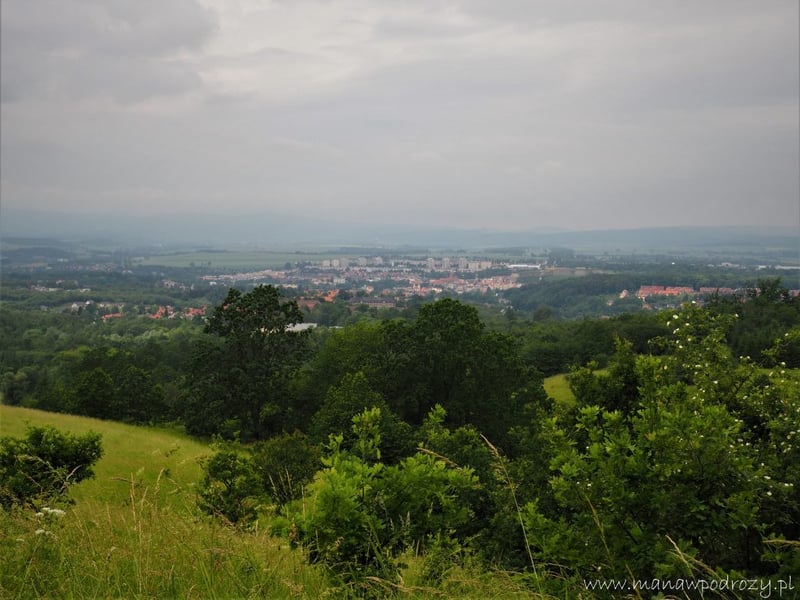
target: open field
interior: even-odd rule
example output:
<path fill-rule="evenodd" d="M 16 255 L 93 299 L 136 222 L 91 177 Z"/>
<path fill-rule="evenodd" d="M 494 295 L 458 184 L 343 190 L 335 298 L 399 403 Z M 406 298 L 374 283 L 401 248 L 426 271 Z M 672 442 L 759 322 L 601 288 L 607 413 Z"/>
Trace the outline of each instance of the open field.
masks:
<path fill-rule="evenodd" d="M 249 251 L 226 250 L 217 252 L 209 251 L 187 252 L 149 255 L 136 263 L 148 266 L 179 267 L 198 267 L 228 269 L 283 269 L 287 262 L 292 263 L 306 261 L 316 262 L 342 255 L 331 253 L 291 253 L 259 251 L 255 250 Z"/>
<path fill-rule="evenodd" d="M 569 386 L 566 374 L 560 374 L 545 378 L 543 384 L 548 396 L 561 403 L 573 403 L 575 399 Z"/>

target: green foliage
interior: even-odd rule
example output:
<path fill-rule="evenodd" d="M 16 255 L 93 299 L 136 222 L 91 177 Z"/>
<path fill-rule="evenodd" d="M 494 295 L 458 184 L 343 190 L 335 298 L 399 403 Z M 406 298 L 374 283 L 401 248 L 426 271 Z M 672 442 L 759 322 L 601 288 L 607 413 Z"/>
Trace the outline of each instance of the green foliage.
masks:
<path fill-rule="evenodd" d="M 282 506 L 290 501 L 301 497 L 305 486 L 312 481 L 315 474 L 321 467 L 321 453 L 318 446 L 311 443 L 307 437 L 299 432 L 284 434 L 258 443 L 252 449 L 252 460 L 256 471 L 261 479 L 261 484 L 266 493 L 276 505 Z"/>
<path fill-rule="evenodd" d="M 264 497 L 262 481 L 251 459 L 239 449 L 227 447 L 200 462 L 204 475 L 198 489 L 198 504 L 201 509 L 209 514 L 220 516 L 234 524 L 246 526 L 256 520 Z"/>
<path fill-rule="evenodd" d="M 246 295 L 232 288 L 221 305 L 216 307 L 205 328 L 209 338 L 196 344 L 189 372 L 188 390 L 183 399 L 184 417 L 188 432 L 201 435 L 221 434 L 230 437 L 240 436 L 242 440 L 260 439 L 293 427 L 309 416 L 302 409 L 302 405 L 294 401 L 290 380 L 305 358 L 307 332 L 294 332 L 289 327 L 302 321 L 302 313 L 294 301 L 282 302 L 277 288 L 270 286 L 258 286 Z"/>
<path fill-rule="evenodd" d="M 800 388 L 785 377 L 775 387 L 751 362 L 735 360 L 725 343 L 732 317 L 712 314 L 693 304 L 665 318 L 673 336 L 664 340 L 664 356 L 633 357 L 625 344 L 618 345 L 618 353 L 607 375 L 596 375 L 585 369 L 572 375 L 577 410 L 557 412 L 545 421 L 541 433 L 550 459 L 548 488 L 526 504 L 524 515 L 533 554 L 543 562 L 567 565 L 585 576 L 600 569 L 604 577 L 673 578 L 687 576 L 687 559 L 723 572 L 768 573 L 784 568 L 774 562 L 786 559 L 764 556 L 766 539 L 776 536 L 796 538 L 798 518 L 796 497 L 797 457 L 791 439 L 800 415 Z"/>
<path fill-rule="evenodd" d="M 363 372 L 369 382 L 380 382 L 380 369 L 376 358 L 386 350 L 382 323 L 363 321 L 343 328 L 330 330 L 324 342 L 314 355 L 308 366 L 308 371 L 303 374 L 307 377 L 304 387 L 304 394 L 314 406 L 321 406 L 331 386 L 339 384 L 344 376 L 351 373 Z"/>
<path fill-rule="evenodd" d="M 249 447 L 234 443 L 222 443 L 214 454 L 199 461 L 204 475 L 198 487 L 198 505 L 205 512 L 222 518 L 231 523 L 246 527 L 252 524 L 270 501 L 279 507 L 302 496 L 304 486 L 310 482 L 321 465 L 319 448 L 311 444 L 302 433 L 280 435 Z"/>
<path fill-rule="evenodd" d="M 533 312 L 544 306 L 556 311 L 565 317 L 581 317 L 588 313 L 597 314 L 598 308 L 605 305 L 604 296 L 617 295 L 623 289 L 634 290 L 647 281 L 639 273 L 619 274 L 608 274 L 592 273 L 581 277 L 551 278 L 505 292 L 505 296 L 517 310 Z"/>
<path fill-rule="evenodd" d="M 310 437 L 317 443 L 322 443 L 332 434 L 341 434 L 343 438 L 343 448 L 351 448 L 358 440 L 352 430 L 352 419 L 366 409 L 377 408 L 381 411 L 379 428 L 381 436 L 381 448 L 383 459 L 392 464 L 413 451 L 411 428 L 408 424 L 400 420 L 391 410 L 383 399 L 382 395 L 372 389 L 364 373 L 360 372 L 345 374 L 340 383 L 329 388 L 325 401 L 313 418 L 309 430 Z"/>
<path fill-rule="evenodd" d="M 747 356 L 763 366 L 772 366 L 770 358 L 765 352 L 771 348 L 775 340 L 798 323 L 800 316 L 800 297 L 790 295 L 788 290 L 782 286 L 780 279 L 760 279 L 756 285 L 745 292 L 746 303 L 741 296 L 730 297 L 714 296 L 709 303 L 711 311 L 715 314 L 736 315 L 736 319 L 726 333 L 727 342 L 735 356 Z M 800 343 L 787 341 L 783 346 L 780 359 L 792 368 L 800 368 Z"/>
<path fill-rule="evenodd" d="M 592 360 L 600 367 L 605 367 L 608 360 L 614 353 L 617 340 L 623 340 L 630 343 L 634 353 L 644 353 L 652 351 L 650 340 L 670 333 L 655 314 L 638 313 L 622 315 L 613 319 L 602 320 L 558 321 L 535 322 L 527 324 L 523 329 L 517 332 L 522 348 L 521 352 L 525 362 L 542 375 L 547 377 L 566 372 L 577 366 L 585 366 Z"/>
<path fill-rule="evenodd" d="M 79 436 L 61 432 L 53 427 L 29 427 L 25 438 L 15 438 L 7 436 L 0 438 L 0 506 L 7 508 L 15 504 L 27 504 L 34 505 L 41 502 L 64 499 L 71 485 L 94 476 L 93 467 L 102 455 L 101 435 L 92 432 Z"/>
<path fill-rule="evenodd" d="M 342 434 L 351 439 L 355 439 L 355 435 L 351 433 L 353 417 L 367 409 L 375 407 L 385 408 L 385 403 L 381 394 L 373 390 L 363 372 L 346 373 L 339 383 L 331 386 L 328 391 L 324 402 L 313 418 L 309 431 L 314 439 L 321 442 L 327 439 L 329 434 Z"/>
<path fill-rule="evenodd" d="M 87 327 L 73 332 L 78 316 L 72 316 L 73 322 L 65 322 L 58 328 L 52 327 L 53 332 L 37 342 L 48 346 L 40 351 L 48 360 L 30 356 L 31 363 L 14 373 L 8 371 L 0 381 L 5 394 L 4 401 L 56 412 L 65 412 L 135 423 L 163 422 L 173 418 L 171 403 L 181 379 L 178 373 L 186 350 L 186 340 L 193 335 L 189 326 L 173 328 L 168 335 L 154 325 L 137 335 L 129 331 L 124 337 L 112 335 L 94 339 L 98 327 Z M 68 349 L 61 349 L 63 338 L 73 341 Z M 21 355 L 21 351 L 10 352 L 17 360 Z"/>
<path fill-rule="evenodd" d="M 413 425 L 420 425 L 428 413 L 438 403 L 446 410 L 448 425 L 457 426 L 469 423 L 479 426 L 483 433 L 502 444 L 508 431 L 517 421 L 520 410 L 517 392 L 529 383 L 529 374 L 519 355 L 514 340 L 505 334 L 486 332 L 475 308 L 451 299 L 444 299 L 421 307 L 415 323 L 393 322 L 385 324 L 384 333 L 386 342 L 382 357 L 381 382 L 376 386 L 383 394 L 389 405 L 404 420 Z"/>
<path fill-rule="evenodd" d="M 538 582 L 559 597 L 579 596 L 582 577 L 697 577 L 703 569 L 734 575 L 777 576 L 796 573 L 800 518 L 800 446 L 796 444 L 800 417 L 800 379 L 795 369 L 800 343 L 798 302 L 775 282 L 766 281 L 740 299 L 711 298 L 707 307 L 692 305 L 660 315 L 640 313 L 601 320 L 557 321 L 556 312 L 537 304 L 533 323 L 520 310 L 483 322 L 477 309 L 452 299 L 427 304 L 420 298 L 409 301 L 408 320 L 364 321 L 340 329 L 297 335 L 287 329 L 299 314 L 273 287 L 246 294 L 233 290 L 212 315 L 205 335 L 195 326 L 120 320 L 90 327 L 93 315 L 26 315 L 0 307 L 0 383 L 6 402 L 135 422 L 162 420 L 182 413 L 187 431 L 259 443 L 227 446 L 205 461 L 199 504 L 241 527 L 216 530 L 257 536 L 260 528 L 247 527 L 258 517 L 269 518 L 356 594 L 383 578 L 382 594 L 413 581 L 433 585 L 472 560 L 522 573 L 519 581 Z M 206 592 L 223 567 L 249 582 L 226 595 L 259 595 L 264 566 L 250 556 L 237 556 L 241 571 L 222 556 L 212 533 L 209 540 Z M 146 474 L 127 468 L 109 471 L 114 481 L 130 477 L 131 490 L 120 493 L 132 512 L 143 508 L 142 483 L 157 479 L 154 499 L 166 498 L 170 473 Z M 23 546 L 32 571 L 66 556 L 49 536 Z M 569 376 L 571 392 L 558 402 L 549 401 L 539 383 L 540 374 L 562 372 L 569 364 L 577 367 Z M 158 595 L 144 581 L 137 592 L 122 585 L 118 595 Z M 59 589 L 55 577 L 31 578 L 39 589 Z M 470 595 L 464 583 L 440 590 L 443 595 Z M 19 441 L 3 443 L 3 457 L 19 452 Z M 321 463 L 316 442 L 328 440 L 328 455 Z M 3 557 L 13 556 L 7 537 L 0 540 Z M 40 505 L 41 486 L 24 491 Z M 15 485 L 31 484 L 31 475 L 9 480 Z M 148 547 L 135 568 L 146 572 Z M 92 554 L 94 565 L 108 560 Z M 74 496 L 87 498 L 82 485 Z M 179 589 L 192 595 L 191 583 Z"/>
<path fill-rule="evenodd" d="M 578 405 L 596 404 L 603 408 L 611 411 L 618 410 L 627 415 L 636 406 L 639 399 L 639 382 L 636 371 L 636 358 L 632 351 L 631 343 L 617 339 L 616 354 L 610 359 L 611 363 L 608 369 L 602 373 L 596 372 L 596 364 L 592 363 L 585 367 L 574 369 L 567 377 L 572 394 Z"/>
<path fill-rule="evenodd" d="M 327 433 L 340 432 L 349 437 L 348 419 L 363 408 L 375 405 L 382 398 L 384 415 L 394 414 L 412 427 L 420 426 L 430 410 L 438 403 L 446 409 L 448 425 L 456 427 L 466 424 L 478 425 L 482 432 L 502 445 L 510 428 L 518 422 L 521 406 L 518 392 L 530 383 L 530 374 L 521 357 L 515 340 L 509 335 L 486 330 L 475 308 L 452 298 L 420 306 L 416 320 L 408 321 L 399 319 L 380 323 L 361 323 L 330 334 L 304 376 L 304 396 L 311 397 L 311 404 L 322 406 L 310 431 L 320 441 Z M 383 432 L 387 456 L 398 457 L 409 452 L 398 443 L 410 437 L 404 430 L 392 437 L 391 431 L 398 428 L 387 423 Z"/>
<path fill-rule="evenodd" d="M 73 412 L 99 418 L 108 418 L 112 416 L 113 408 L 116 403 L 114 383 L 110 375 L 101 367 L 97 367 L 92 370 L 81 373 L 73 392 L 72 402 Z"/>
<path fill-rule="evenodd" d="M 477 485 L 477 480 L 470 470 L 448 468 L 444 462 L 429 454 L 419 453 L 389 467 L 380 461 L 380 410 L 374 407 L 353 418 L 353 429 L 357 439 L 351 451 L 342 450 L 342 436 L 332 436 L 329 446 L 330 455 L 323 460 L 325 467 L 308 488 L 308 497 L 302 507 L 290 505 L 285 513 L 288 522 L 296 523 L 300 540 L 307 545 L 313 561 L 324 563 L 345 582 L 363 581 L 367 576 L 376 576 L 393 581 L 397 578 L 398 567 L 397 558 L 403 550 L 409 547 L 424 549 L 430 539 L 441 539 L 465 524 L 473 516 L 468 505 L 461 501 L 462 496 Z"/>
<path fill-rule="evenodd" d="M 131 365 L 125 369 L 116 391 L 117 405 L 114 406 L 114 415 L 116 419 L 135 423 L 148 423 L 163 419 L 167 413 L 165 394 L 161 385 L 153 383 L 153 379 L 150 373 L 141 368 Z"/>

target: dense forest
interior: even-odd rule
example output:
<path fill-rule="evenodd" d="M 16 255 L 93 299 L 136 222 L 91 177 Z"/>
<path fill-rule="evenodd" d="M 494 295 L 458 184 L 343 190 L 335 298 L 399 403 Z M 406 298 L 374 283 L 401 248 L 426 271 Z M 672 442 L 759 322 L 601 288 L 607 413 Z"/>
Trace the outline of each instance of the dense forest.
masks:
<path fill-rule="evenodd" d="M 785 578 L 800 571 L 800 448 L 795 444 L 800 415 L 800 301 L 775 280 L 764 280 L 741 296 L 716 296 L 669 311 L 625 314 L 603 319 L 559 320 L 548 314 L 507 313 L 485 319 L 477 308 L 451 297 L 416 305 L 385 319 L 366 314 L 343 327 L 303 329 L 304 311 L 278 288 L 264 284 L 247 291 L 230 288 L 203 320 L 146 320 L 130 315 L 101 324 L 93 314 L 34 311 L 6 304 L 0 310 L 0 378 L 4 403 L 141 424 L 164 423 L 216 442 L 217 452 L 205 460 L 198 492 L 198 507 L 243 530 L 265 523 L 357 592 L 371 578 L 395 582 L 403 553 L 411 547 L 423 557 L 431 582 L 460 560 L 479 560 L 489 568 L 523 573 L 534 591 L 564 597 L 588 577 L 662 579 L 728 574 L 737 577 Z M 570 393 L 557 399 L 544 392 L 544 378 L 565 373 Z"/>

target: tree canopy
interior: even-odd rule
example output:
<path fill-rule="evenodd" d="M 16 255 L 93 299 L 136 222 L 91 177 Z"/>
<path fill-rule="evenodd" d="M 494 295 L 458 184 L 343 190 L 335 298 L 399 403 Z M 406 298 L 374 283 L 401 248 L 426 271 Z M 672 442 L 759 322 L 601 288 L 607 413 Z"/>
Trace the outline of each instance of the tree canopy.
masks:
<path fill-rule="evenodd" d="M 278 289 L 272 286 L 258 286 L 247 294 L 232 288 L 223 302 L 214 309 L 205 329 L 207 336 L 196 343 L 189 371 L 189 383 L 184 404 L 184 419 L 189 432 L 202 435 L 218 434 L 229 437 L 239 436 L 244 440 L 260 439 L 293 427 L 304 416 L 301 408 L 293 400 L 289 383 L 291 375 L 300 367 L 307 347 L 307 331 L 293 331 L 292 326 L 302 322 L 303 316 L 296 302 L 282 300 Z"/>

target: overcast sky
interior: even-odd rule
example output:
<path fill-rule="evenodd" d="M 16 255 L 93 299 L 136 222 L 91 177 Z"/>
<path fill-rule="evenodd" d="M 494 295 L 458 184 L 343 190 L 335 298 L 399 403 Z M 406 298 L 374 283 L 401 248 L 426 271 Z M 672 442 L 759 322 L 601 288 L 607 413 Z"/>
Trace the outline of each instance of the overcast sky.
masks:
<path fill-rule="evenodd" d="M 100 213 L 213 213 L 306 215 L 371 223 L 403 223 L 501 230 L 617 228 L 684 225 L 800 225 L 798 0 L 96 0 L 2 0 L 2 24 L 2 207 Z"/>

